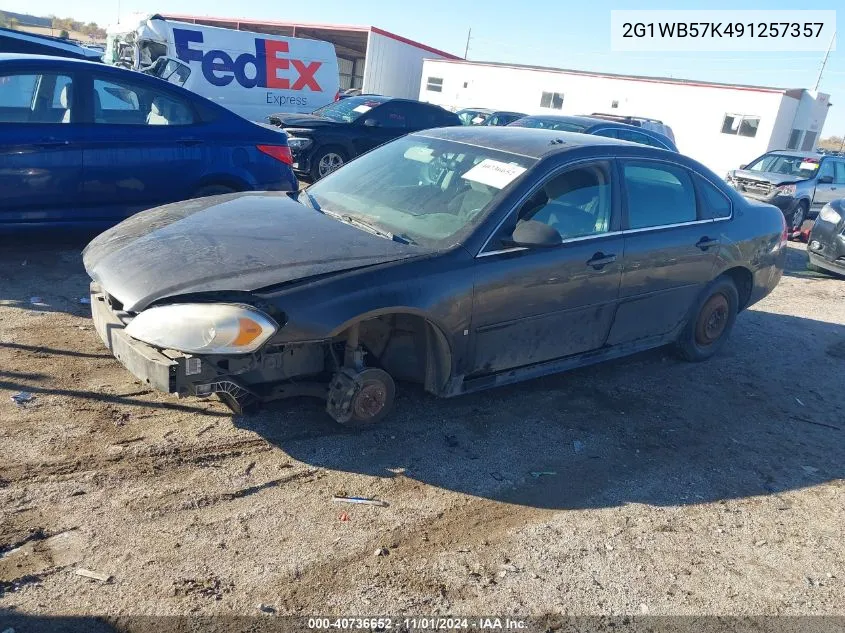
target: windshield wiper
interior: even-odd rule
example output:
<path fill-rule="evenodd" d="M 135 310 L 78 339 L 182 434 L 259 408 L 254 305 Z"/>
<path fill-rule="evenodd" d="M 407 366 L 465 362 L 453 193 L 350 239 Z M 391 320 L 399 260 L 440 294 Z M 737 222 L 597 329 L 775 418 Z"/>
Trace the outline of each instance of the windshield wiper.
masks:
<path fill-rule="evenodd" d="M 360 228 L 381 237 L 392 240 L 394 239 L 394 234 L 375 225 L 369 223 L 357 217 L 346 214 L 336 216 L 343 221 L 349 224 Z"/>
<path fill-rule="evenodd" d="M 322 209 L 314 197 L 305 190 L 301 190 L 298 194 L 305 194 L 310 204 L 316 211 L 345 223 L 367 231 L 380 237 L 405 244 L 415 244 L 414 240 L 403 234 L 398 235 L 363 220 L 358 217 L 347 214 L 342 214 Z"/>

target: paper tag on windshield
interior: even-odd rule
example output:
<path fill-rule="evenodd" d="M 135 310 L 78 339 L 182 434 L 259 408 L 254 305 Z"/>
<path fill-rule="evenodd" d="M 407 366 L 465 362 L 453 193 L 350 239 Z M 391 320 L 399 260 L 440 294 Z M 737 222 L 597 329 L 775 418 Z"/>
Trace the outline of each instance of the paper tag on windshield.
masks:
<path fill-rule="evenodd" d="M 483 122 L 484 120 L 484 118 L 480 116 L 477 116 L 471 120 L 473 124 L 478 124 Z"/>
<path fill-rule="evenodd" d="M 371 110 L 372 108 L 371 106 L 363 105 L 359 105 L 352 110 L 359 113 L 365 113 Z"/>
<path fill-rule="evenodd" d="M 464 174 L 461 178 L 500 189 L 504 189 L 509 184 L 527 170 L 520 166 L 491 159 L 485 159 Z"/>
<path fill-rule="evenodd" d="M 424 163 L 430 163 L 433 159 L 433 149 L 428 147 L 417 146 L 413 146 L 404 152 L 403 156 L 408 159 Z"/>
<path fill-rule="evenodd" d="M 814 170 L 819 168 L 819 163 L 815 162 L 802 162 L 799 167 L 800 170 Z"/>

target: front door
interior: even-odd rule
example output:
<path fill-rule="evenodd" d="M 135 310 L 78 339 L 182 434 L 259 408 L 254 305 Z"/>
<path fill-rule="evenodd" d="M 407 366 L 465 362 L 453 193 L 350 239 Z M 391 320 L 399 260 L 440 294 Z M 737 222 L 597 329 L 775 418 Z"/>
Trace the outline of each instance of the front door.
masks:
<path fill-rule="evenodd" d="M 148 85 L 153 80 L 139 81 L 94 74 L 87 93 L 91 100 L 92 122 L 87 125 L 88 134 L 84 148 L 85 177 L 84 196 L 92 219 L 118 219 L 147 208 L 191 197 L 204 170 L 207 149 L 197 129 L 199 125 L 190 104 L 180 96 Z"/>
<path fill-rule="evenodd" d="M 651 160 L 624 160 L 620 165 L 625 204 L 623 270 L 618 312 L 607 342 L 612 345 L 668 335 L 682 323 L 705 284 L 710 281 L 721 241 L 719 223 L 714 220 L 711 205 L 699 204 L 699 199 L 708 194 L 725 196 L 716 190 L 715 194 L 701 190 L 707 184 L 702 180 L 697 192 L 693 174 L 679 165 Z"/>
<path fill-rule="evenodd" d="M 823 206 L 839 198 L 845 197 L 845 161 L 838 159 L 828 157 L 823 159 L 816 178 L 816 184 L 812 207 L 812 211 L 820 211 Z"/>
<path fill-rule="evenodd" d="M 598 161 L 563 169 L 547 178 L 507 220 L 478 256 L 476 262 L 472 323 L 474 351 L 473 375 L 483 375 L 572 355 L 601 347 L 604 343 L 612 322 L 618 299 L 623 251 L 623 238 L 615 228 L 618 221 L 618 188 L 612 183 L 612 170 L 610 161 Z M 513 247 L 508 240 L 519 221 L 534 220 L 550 225 L 560 233 L 563 242 L 556 247 L 530 248 Z"/>
<path fill-rule="evenodd" d="M 44 222 L 73 220 L 79 204 L 83 162 L 74 97 L 74 82 L 71 73 L 21 70 L 0 73 L 0 223 Z"/>

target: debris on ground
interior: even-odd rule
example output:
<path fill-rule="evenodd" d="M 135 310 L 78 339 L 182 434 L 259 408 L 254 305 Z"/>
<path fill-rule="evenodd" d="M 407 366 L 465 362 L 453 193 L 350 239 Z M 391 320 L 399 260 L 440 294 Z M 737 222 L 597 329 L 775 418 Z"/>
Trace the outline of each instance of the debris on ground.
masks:
<path fill-rule="evenodd" d="M 377 557 L 384 557 L 389 555 L 389 550 L 385 547 L 381 547 L 376 550 L 375 549 L 374 556 Z"/>
<path fill-rule="evenodd" d="M 24 406 L 35 399 L 35 397 L 32 393 L 28 392 L 20 392 L 11 396 L 10 397 L 13 402 L 19 406 Z"/>
<path fill-rule="evenodd" d="M 349 515 L 345 512 L 341 512 L 339 516 L 339 520 L 343 522 L 349 521 L 350 519 Z"/>
<path fill-rule="evenodd" d="M 544 476 L 556 476 L 558 472 L 554 471 L 533 471 L 530 473 L 532 477 L 537 478 Z"/>
<path fill-rule="evenodd" d="M 78 568 L 74 573 L 79 576 L 95 580 L 106 583 L 110 581 L 112 577 L 111 575 L 98 572 L 90 570 L 83 568 Z"/>
<path fill-rule="evenodd" d="M 272 605 L 268 605 L 261 603 L 257 606 L 259 610 L 265 613 L 271 614 L 275 614 L 276 613 L 276 609 Z"/>
<path fill-rule="evenodd" d="M 381 507 L 387 507 L 388 503 L 384 501 L 371 498 L 361 497 L 355 497 L 335 495 L 333 498 L 334 502 L 339 502 L 355 504 L 371 505 Z"/>

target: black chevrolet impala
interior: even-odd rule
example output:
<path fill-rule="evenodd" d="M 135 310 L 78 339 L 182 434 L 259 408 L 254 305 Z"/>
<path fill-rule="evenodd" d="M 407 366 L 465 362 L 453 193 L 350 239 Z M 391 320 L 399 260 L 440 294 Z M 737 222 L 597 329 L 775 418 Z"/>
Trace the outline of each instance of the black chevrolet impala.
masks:
<path fill-rule="evenodd" d="M 747 201 L 699 163 L 669 151 L 593 136 L 520 128 L 468 127 L 432 130 L 407 136 L 367 153 L 299 194 L 237 194 L 183 202 L 140 213 L 96 238 L 84 251 L 85 266 L 92 278 L 91 302 L 95 326 L 112 353 L 135 375 L 160 390 L 181 395 L 209 396 L 216 393 L 236 411 L 264 401 L 305 393 L 326 398 L 328 413 L 341 424 L 364 425 L 382 419 L 394 402 L 394 380 L 421 383 L 431 394 L 451 396 L 527 379 L 672 343 L 685 360 L 704 360 L 724 345 L 738 313 L 773 291 L 783 272 L 786 237 L 783 214 L 773 206 Z"/>

